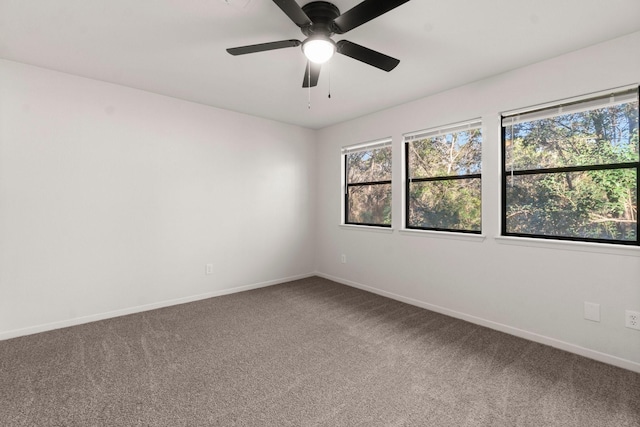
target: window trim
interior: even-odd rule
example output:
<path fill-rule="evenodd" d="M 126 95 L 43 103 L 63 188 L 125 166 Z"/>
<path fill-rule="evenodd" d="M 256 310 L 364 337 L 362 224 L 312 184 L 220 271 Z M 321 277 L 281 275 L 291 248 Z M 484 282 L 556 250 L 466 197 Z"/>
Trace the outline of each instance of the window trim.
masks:
<path fill-rule="evenodd" d="M 527 237 L 509 236 L 494 236 L 493 239 L 497 244 L 535 248 L 571 251 L 625 256 L 636 257 L 640 257 L 640 246 L 630 245 L 623 245 L 608 243 L 600 243 L 581 241 L 571 241 L 552 239 L 536 239 Z"/>
<path fill-rule="evenodd" d="M 410 209 L 410 187 L 412 183 L 425 182 L 446 181 L 450 181 L 466 179 L 479 179 L 482 186 L 482 172 L 474 174 L 455 175 L 415 178 L 411 178 L 409 164 L 409 144 L 414 141 L 476 129 L 480 129 L 483 137 L 484 135 L 482 118 L 475 119 L 403 134 L 404 154 L 404 172 L 405 176 L 404 201 L 404 231 L 424 232 L 459 233 L 467 235 L 482 235 L 482 214 L 480 220 L 480 230 L 457 229 L 437 227 L 428 227 L 412 226 L 409 221 Z M 480 201 L 482 206 L 482 194 L 481 192 Z"/>
<path fill-rule="evenodd" d="M 376 185 L 392 185 L 392 179 L 379 181 L 349 183 L 348 178 L 348 162 L 347 155 L 355 153 L 365 151 L 388 148 L 392 149 L 392 137 L 387 137 L 368 142 L 342 147 L 341 152 L 343 171 L 342 177 L 343 181 L 343 193 L 342 226 L 353 226 L 367 228 L 379 227 L 385 229 L 392 229 L 392 223 L 387 224 L 352 222 L 348 222 L 349 214 L 349 188 Z M 393 154 L 392 159 L 393 162 Z"/>
<path fill-rule="evenodd" d="M 640 116 L 640 86 L 632 85 L 573 98 L 501 114 L 501 139 L 500 144 L 501 162 L 501 188 L 500 235 L 495 239 L 508 242 L 523 239 L 533 239 L 550 242 L 556 241 L 586 244 L 602 244 L 631 247 L 640 247 L 640 217 L 636 218 L 636 241 L 567 236 L 541 235 L 543 234 L 507 232 L 507 179 L 511 176 L 538 175 L 572 172 L 584 172 L 598 170 L 636 169 L 636 200 L 640 199 L 640 158 L 634 162 L 610 163 L 533 169 L 507 170 L 506 143 L 506 130 L 508 126 L 520 123 L 584 111 L 588 111 L 629 102 L 632 98 L 628 93 L 634 90 Z M 609 102 L 596 103 L 597 99 L 603 99 L 607 96 L 611 97 Z M 590 105 L 586 110 L 578 107 L 585 104 Z M 568 111 L 562 108 L 566 106 L 570 107 Z M 552 114 L 548 112 L 556 111 Z"/>

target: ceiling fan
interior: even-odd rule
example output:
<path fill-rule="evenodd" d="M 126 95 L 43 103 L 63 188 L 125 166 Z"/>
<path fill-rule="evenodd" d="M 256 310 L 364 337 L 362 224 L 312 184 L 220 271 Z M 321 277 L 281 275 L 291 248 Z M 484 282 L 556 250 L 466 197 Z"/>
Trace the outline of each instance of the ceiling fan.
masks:
<path fill-rule="evenodd" d="M 357 44 L 346 40 L 341 40 L 336 43 L 330 38 L 335 34 L 343 34 L 409 1 L 410 0 L 365 0 L 346 12 L 342 14 L 336 6 L 326 1 L 313 1 L 301 7 L 293 0 L 273 0 L 276 5 L 298 26 L 307 38 L 302 42 L 295 39 L 271 42 L 226 49 L 232 55 L 241 55 L 284 48 L 295 47 L 302 45 L 302 49 L 308 60 L 302 86 L 304 88 L 316 86 L 318 81 L 321 65 L 332 57 L 336 52 L 347 56 L 388 72 L 395 68 L 399 64 L 399 60 Z"/>

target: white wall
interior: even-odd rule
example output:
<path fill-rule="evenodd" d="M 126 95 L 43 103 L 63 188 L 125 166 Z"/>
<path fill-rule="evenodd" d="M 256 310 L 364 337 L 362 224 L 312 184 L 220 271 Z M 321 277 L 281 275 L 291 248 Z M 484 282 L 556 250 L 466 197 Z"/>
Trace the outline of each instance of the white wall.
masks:
<path fill-rule="evenodd" d="M 500 195 L 500 112 L 640 82 L 640 32 L 631 35 L 384 111 L 321 130 L 318 139 L 318 270 L 321 275 L 449 314 L 635 370 L 640 371 L 640 332 L 624 327 L 624 309 L 640 310 L 640 248 L 606 248 L 600 245 L 537 243 L 512 239 L 509 244 L 499 239 Z M 402 225 L 402 133 L 471 119 L 482 117 L 484 125 L 483 171 L 483 239 L 456 239 L 451 234 L 399 232 Z M 390 136 L 393 138 L 393 231 L 388 233 L 339 226 L 341 215 L 340 147 Z M 583 319 L 583 301 L 601 303 L 602 322 L 594 323 Z M 340 264 L 340 256 L 347 254 L 348 264 Z"/>
<path fill-rule="evenodd" d="M 314 271 L 315 175 L 315 133 L 310 130 L 7 61 L 0 61 L 0 339 L 231 291 L 243 286 L 258 286 L 310 274 Z M 214 263 L 214 275 L 205 275 L 205 263 Z"/>

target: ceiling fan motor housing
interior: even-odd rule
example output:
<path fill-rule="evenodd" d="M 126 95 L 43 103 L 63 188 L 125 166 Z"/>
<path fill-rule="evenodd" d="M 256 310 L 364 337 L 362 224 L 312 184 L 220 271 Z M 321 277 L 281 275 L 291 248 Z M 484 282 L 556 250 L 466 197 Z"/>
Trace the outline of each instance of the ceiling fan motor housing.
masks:
<path fill-rule="evenodd" d="M 306 37 L 304 41 L 293 39 L 236 47 L 227 49 L 228 53 L 235 56 L 286 48 L 302 46 L 302 50 L 308 61 L 303 82 L 303 88 L 316 86 L 322 64 L 331 58 L 333 54 L 338 53 L 385 71 L 389 72 L 401 62 L 397 59 L 347 40 L 334 41 L 330 38 L 336 34 L 344 34 L 394 9 L 411 0 L 364 0 L 343 14 L 334 4 L 326 1 L 312 1 L 301 7 L 296 0 L 272 0 L 293 23 L 297 26 Z"/>
<path fill-rule="evenodd" d="M 314 1 L 303 6 L 302 9 L 312 22 L 312 24 L 301 27 L 301 30 L 303 34 L 308 37 L 315 35 L 322 35 L 329 37 L 335 34 L 333 21 L 340 16 L 340 12 L 338 8 L 331 3 L 323 1 Z"/>

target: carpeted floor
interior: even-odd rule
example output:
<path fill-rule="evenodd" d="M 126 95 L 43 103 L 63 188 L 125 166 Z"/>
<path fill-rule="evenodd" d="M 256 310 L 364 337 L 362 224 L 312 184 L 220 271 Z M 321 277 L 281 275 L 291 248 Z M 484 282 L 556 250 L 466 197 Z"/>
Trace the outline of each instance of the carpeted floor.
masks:
<path fill-rule="evenodd" d="M 0 342 L 0 425 L 5 426 L 445 426 L 640 426 L 640 375 L 316 277 L 261 289 Z"/>

